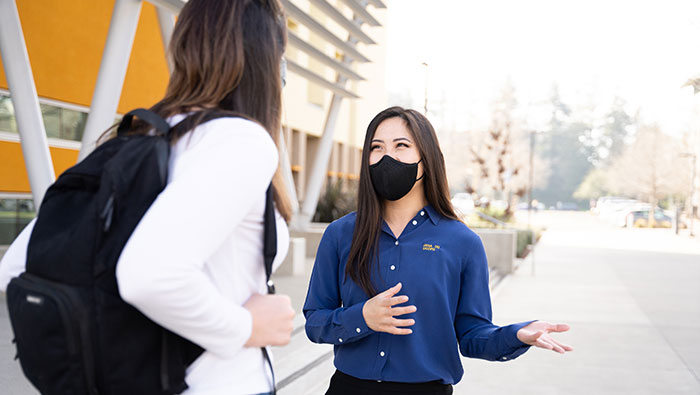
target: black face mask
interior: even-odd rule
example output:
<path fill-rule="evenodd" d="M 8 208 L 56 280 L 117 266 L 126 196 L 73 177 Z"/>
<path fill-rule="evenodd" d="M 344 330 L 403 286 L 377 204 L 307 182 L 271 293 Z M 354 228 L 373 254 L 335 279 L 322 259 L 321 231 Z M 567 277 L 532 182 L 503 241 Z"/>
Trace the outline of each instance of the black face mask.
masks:
<path fill-rule="evenodd" d="M 372 183 L 377 194 L 381 197 L 391 201 L 395 201 L 400 199 L 410 192 L 414 185 L 420 178 L 416 179 L 419 161 L 413 164 L 409 164 L 398 161 L 386 154 L 380 161 L 374 164 L 369 167 Z"/>

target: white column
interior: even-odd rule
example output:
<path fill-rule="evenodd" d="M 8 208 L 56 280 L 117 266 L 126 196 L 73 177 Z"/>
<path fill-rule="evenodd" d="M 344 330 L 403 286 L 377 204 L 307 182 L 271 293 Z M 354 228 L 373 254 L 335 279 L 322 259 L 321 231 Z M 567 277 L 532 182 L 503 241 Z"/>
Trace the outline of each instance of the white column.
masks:
<path fill-rule="evenodd" d="M 162 8 L 158 6 L 156 8 L 159 25 L 163 44 L 164 51 L 166 58 L 167 64 L 170 72 L 172 73 L 173 67 L 172 60 L 169 55 L 168 50 L 174 28 L 175 20 L 175 15 L 167 9 Z"/>
<path fill-rule="evenodd" d="M 0 0 L 0 51 L 14 109 L 16 120 L 20 135 L 22 150 L 35 205 L 38 209 L 46 191 L 55 179 L 48 143 L 39 104 L 35 85 L 26 47 L 16 4 L 14 0 Z"/>
<path fill-rule="evenodd" d="M 86 124 L 79 156 L 79 161 L 89 154 L 95 147 L 96 141 L 105 130 L 114 122 L 133 43 L 139 18 L 142 2 L 141 0 L 116 0 L 111 20 L 108 34 L 93 96 L 89 115 Z"/>
<path fill-rule="evenodd" d="M 307 181 L 307 186 L 302 207 L 297 219 L 293 222 L 295 226 L 303 229 L 309 225 L 315 213 L 323 184 L 327 171 L 333 144 L 333 137 L 343 97 L 337 94 L 333 94 L 330 106 L 327 115 L 324 128 L 313 163 L 309 177 Z M 339 83 L 344 84 L 347 77 L 339 77 Z"/>
<path fill-rule="evenodd" d="M 291 142 L 286 141 L 286 133 L 282 132 L 281 131 L 279 139 L 280 160 L 281 170 L 287 187 L 287 191 L 292 207 L 292 212 L 297 213 L 299 209 L 299 202 L 291 167 L 291 159 L 289 153 L 288 146 Z"/>
<path fill-rule="evenodd" d="M 325 122 L 323 131 L 308 181 L 301 210 L 295 217 L 292 222 L 292 227 L 296 229 L 307 229 L 315 213 L 323 184 L 323 182 L 326 177 L 328 165 L 333 146 L 333 137 L 343 98 L 343 96 L 334 93 L 330 104 Z M 345 75 L 337 74 L 336 81 L 339 86 L 345 86 L 348 79 Z M 347 41 L 354 49 L 359 40 L 350 33 Z M 354 60 L 350 57 L 344 56 L 343 63 L 349 67 Z M 362 22 L 358 15 L 354 15 L 353 21 L 356 25 L 361 26 Z M 366 7 L 366 0 L 360 2 L 362 7 Z"/>

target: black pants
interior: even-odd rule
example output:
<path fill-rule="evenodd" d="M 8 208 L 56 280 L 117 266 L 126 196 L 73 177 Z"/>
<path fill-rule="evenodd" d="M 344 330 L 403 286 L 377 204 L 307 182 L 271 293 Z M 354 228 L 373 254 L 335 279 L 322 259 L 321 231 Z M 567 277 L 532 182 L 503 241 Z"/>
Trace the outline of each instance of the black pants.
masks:
<path fill-rule="evenodd" d="M 336 370 L 335 374 L 331 378 L 329 389 L 327 390 L 326 395 L 397 395 L 401 394 L 422 395 L 451 395 L 453 391 L 452 385 L 446 384 L 442 384 L 436 381 L 423 383 L 380 382 L 373 380 L 364 380 L 353 377 Z"/>

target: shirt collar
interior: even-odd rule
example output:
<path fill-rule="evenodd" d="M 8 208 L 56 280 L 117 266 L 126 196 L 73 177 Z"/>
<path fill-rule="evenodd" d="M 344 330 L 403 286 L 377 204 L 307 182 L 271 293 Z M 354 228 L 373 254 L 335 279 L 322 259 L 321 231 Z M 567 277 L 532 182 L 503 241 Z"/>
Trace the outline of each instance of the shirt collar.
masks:
<path fill-rule="evenodd" d="M 424 210 L 426 214 L 433 224 L 433 225 L 437 225 L 440 219 L 440 214 L 429 204 L 422 209 L 423 212 Z"/>

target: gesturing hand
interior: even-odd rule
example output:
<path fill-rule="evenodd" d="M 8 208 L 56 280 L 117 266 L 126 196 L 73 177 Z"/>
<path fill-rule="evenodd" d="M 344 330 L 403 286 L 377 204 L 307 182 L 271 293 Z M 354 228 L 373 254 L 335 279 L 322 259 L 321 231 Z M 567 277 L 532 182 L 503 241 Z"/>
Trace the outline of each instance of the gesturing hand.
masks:
<path fill-rule="evenodd" d="M 403 284 L 399 283 L 398 284 L 377 295 L 365 302 L 362 310 L 363 316 L 368 327 L 373 330 L 379 332 L 384 332 L 399 335 L 407 335 L 412 333 L 412 329 L 400 328 L 415 325 L 414 319 L 396 319 L 395 316 L 399 316 L 415 312 L 417 309 L 413 305 L 397 307 L 391 307 L 408 301 L 408 296 L 395 296 L 400 290 Z"/>
<path fill-rule="evenodd" d="M 552 332 L 564 332 L 570 329 L 569 325 L 565 324 L 553 324 L 546 322 L 536 321 L 520 329 L 517 333 L 517 338 L 524 343 L 533 346 L 555 351 L 563 354 L 565 351 L 573 351 L 573 348 L 554 339 L 550 334 Z"/>

